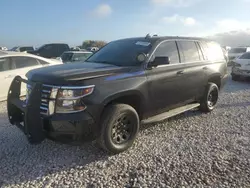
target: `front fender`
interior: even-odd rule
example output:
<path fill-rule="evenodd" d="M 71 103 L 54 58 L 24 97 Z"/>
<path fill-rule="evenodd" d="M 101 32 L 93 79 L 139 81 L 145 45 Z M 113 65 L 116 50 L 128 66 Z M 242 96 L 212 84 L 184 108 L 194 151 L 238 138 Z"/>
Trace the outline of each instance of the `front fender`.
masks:
<path fill-rule="evenodd" d="M 140 98 L 141 102 L 140 100 L 141 104 L 145 104 L 144 101 L 145 103 L 145 98 L 141 92 L 137 90 L 128 90 L 126 91 L 122 91 L 115 93 L 114 94 L 107 97 L 103 100 L 102 104 L 105 106 L 111 102 L 120 98 L 123 97 L 131 96 L 132 97 L 136 96 Z"/>

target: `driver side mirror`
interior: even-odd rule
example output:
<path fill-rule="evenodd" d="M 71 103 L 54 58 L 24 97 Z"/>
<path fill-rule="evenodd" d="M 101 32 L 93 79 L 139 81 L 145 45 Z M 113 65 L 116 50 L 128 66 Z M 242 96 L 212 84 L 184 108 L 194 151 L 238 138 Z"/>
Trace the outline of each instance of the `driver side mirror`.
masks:
<path fill-rule="evenodd" d="M 152 62 L 149 64 L 153 67 L 156 67 L 162 65 L 166 65 L 170 64 L 170 58 L 166 56 L 167 57 L 154 57 L 156 58 L 152 61 L 154 62 Z"/>

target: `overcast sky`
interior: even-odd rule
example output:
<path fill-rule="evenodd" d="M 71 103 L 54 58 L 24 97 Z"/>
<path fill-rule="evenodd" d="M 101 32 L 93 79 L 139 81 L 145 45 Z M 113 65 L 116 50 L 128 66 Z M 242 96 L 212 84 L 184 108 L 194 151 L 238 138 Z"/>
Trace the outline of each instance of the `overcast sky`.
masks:
<path fill-rule="evenodd" d="M 11 47 L 17 45 L 33 45 L 38 46 L 44 43 L 53 42 L 66 42 L 72 45 L 79 45 L 83 40 L 90 39 L 97 39 L 109 41 L 125 37 L 144 36 L 148 33 L 163 35 L 206 36 L 210 36 L 219 33 L 228 32 L 234 30 L 240 31 L 249 36 L 249 31 L 245 32 L 250 26 L 250 0 L 151 0 L 93 0 L 89 1 L 77 0 L 72 1 L 64 0 L 44 0 L 40 1 L 30 0 L 15 1 L 7 0 L 1 0 L 0 10 L 2 19 L 0 33 L 0 46 L 6 46 Z"/>

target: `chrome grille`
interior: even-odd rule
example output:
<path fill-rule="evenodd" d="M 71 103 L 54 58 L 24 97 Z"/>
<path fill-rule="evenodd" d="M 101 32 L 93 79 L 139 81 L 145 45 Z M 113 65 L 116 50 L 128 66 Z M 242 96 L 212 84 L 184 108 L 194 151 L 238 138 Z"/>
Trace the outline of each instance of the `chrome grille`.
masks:
<path fill-rule="evenodd" d="M 41 99 L 41 103 L 40 108 L 41 114 L 45 115 L 49 115 L 49 100 L 52 88 L 51 86 L 43 85 L 42 88 Z"/>

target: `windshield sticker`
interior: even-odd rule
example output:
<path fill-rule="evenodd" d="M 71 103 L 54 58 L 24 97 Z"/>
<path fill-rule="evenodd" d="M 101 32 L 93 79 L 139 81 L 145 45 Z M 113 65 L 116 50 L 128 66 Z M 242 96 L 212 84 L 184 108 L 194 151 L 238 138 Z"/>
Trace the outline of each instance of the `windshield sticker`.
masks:
<path fill-rule="evenodd" d="M 147 46 L 151 45 L 150 44 L 149 42 L 138 41 L 137 43 L 136 41 L 136 45 Z"/>

